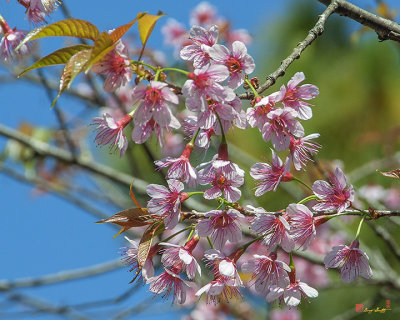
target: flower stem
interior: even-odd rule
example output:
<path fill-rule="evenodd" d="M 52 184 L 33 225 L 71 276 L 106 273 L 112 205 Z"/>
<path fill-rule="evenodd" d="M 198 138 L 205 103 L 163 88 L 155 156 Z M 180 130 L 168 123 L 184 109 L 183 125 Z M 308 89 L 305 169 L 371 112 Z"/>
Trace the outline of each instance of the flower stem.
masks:
<path fill-rule="evenodd" d="M 219 122 L 221 130 L 222 135 L 222 139 L 221 144 L 227 144 L 225 135 L 223 127 L 222 122 L 218 113 L 217 112 L 215 113 Z"/>
<path fill-rule="evenodd" d="M 191 238 L 193 234 L 195 229 L 194 228 L 193 226 L 192 229 L 187 238 L 186 242 L 185 243 L 189 242 L 189 241 Z"/>
<path fill-rule="evenodd" d="M 181 69 L 176 68 L 172 68 L 166 67 L 168 68 L 164 68 L 160 69 L 160 72 L 167 71 L 173 71 L 181 73 L 186 75 L 187 77 L 189 74 L 189 72 Z"/>
<path fill-rule="evenodd" d="M 195 142 L 196 139 L 200 131 L 200 128 L 198 128 L 195 134 L 192 138 L 189 143 L 190 144 L 194 146 Z"/>
<path fill-rule="evenodd" d="M 246 249 L 247 250 L 248 247 L 255 242 L 261 240 L 264 236 L 265 235 L 261 235 L 259 236 L 247 243 L 242 246 L 243 253 Z"/>
<path fill-rule="evenodd" d="M 202 196 L 204 193 L 204 191 L 196 191 L 194 192 L 189 192 L 187 193 L 188 197 L 195 195 L 201 194 Z"/>
<path fill-rule="evenodd" d="M 253 85 L 252 86 L 250 79 L 249 81 L 247 77 L 245 77 L 244 80 L 248 86 L 249 86 L 252 91 L 254 95 L 254 97 L 255 97 L 259 96 L 258 92 L 256 90 Z"/>
<path fill-rule="evenodd" d="M 164 239 L 159 242 L 167 242 L 176 236 L 183 232 L 193 228 L 194 227 L 191 226 L 187 227 L 177 232 L 170 236 L 165 239 Z"/>
<path fill-rule="evenodd" d="M 292 180 L 294 180 L 306 187 L 306 188 L 312 192 L 313 192 L 312 188 L 305 183 L 301 180 L 293 176 Z"/>
<path fill-rule="evenodd" d="M 363 215 L 363 216 L 359 224 L 356 235 L 355 239 L 358 240 L 360 233 L 362 225 L 366 216 L 367 215 Z"/>
<path fill-rule="evenodd" d="M 308 202 L 312 200 L 318 200 L 319 198 L 315 195 L 311 195 L 307 197 L 298 202 L 298 204 L 303 204 Z"/>
<path fill-rule="evenodd" d="M 155 72 L 157 72 L 159 69 L 158 68 L 146 63 L 139 61 L 131 60 L 131 64 L 136 64 L 145 66 L 151 69 Z"/>
<path fill-rule="evenodd" d="M 212 243 L 210 238 L 207 236 L 207 239 L 212 250 L 213 248 L 214 250 L 214 247 Z"/>

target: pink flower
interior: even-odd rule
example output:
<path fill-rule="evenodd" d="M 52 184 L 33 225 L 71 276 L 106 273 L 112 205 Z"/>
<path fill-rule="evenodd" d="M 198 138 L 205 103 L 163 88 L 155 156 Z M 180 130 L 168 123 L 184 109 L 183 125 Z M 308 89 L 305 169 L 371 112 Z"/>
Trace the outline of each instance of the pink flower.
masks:
<path fill-rule="evenodd" d="M 319 137 L 321 135 L 317 134 L 312 134 L 305 137 L 297 139 L 292 136 L 290 138 L 290 143 L 289 147 L 290 153 L 290 157 L 296 170 L 300 170 L 305 167 L 306 163 L 311 160 L 312 155 L 317 153 L 319 148 L 322 146 L 316 142 L 312 142 L 311 140 Z"/>
<path fill-rule="evenodd" d="M 134 120 L 135 124 L 146 124 L 152 117 L 155 122 L 161 126 L 168 126 L 171 124 L 173 116 L 170 109 L 170 103 L 174 104 L 178 104 L 179 100 L 176 94 L 170 89 L 166 83 L 155 81 L 150 81 L 150 84 L 146 86 L 142 84 L 140 84 L 134 88 L 132 95 L 132 104 L 134 105 L 141 101 L 135 112 Z"/>
<path fill-rule="evenodd" d="M 188 61 L 193 61 L 193 65 L 196 69 L 205 67 L 210 64 L 210 57 L 208 52 L 211 47 L 217 42 L 218 36 L 218 27 L 213 24 L 208 31 L 202 27 L 195 25 L 190 30 L 189 34 L 189 38 L 193 43 L 182 48 L 180 52 L 180 56 L 183 60 Z"/>
<path fill-rule="evenodd" d="M 208 52 L 210 57 L 219 64 L 225 65 L 228 69 L 230 73 L 230 78 L 228 84 L 232 89 L 235 89 L 242 85 L 244 81 L 245 74 L 249 74 L 254 71 L 255 65 L 253 58 L 247 54 L 247 49 L 244 43 L 239 41 L 235 41 L 232 45 L 232 51 L 222 45 L 216 44 L 209 49 Z"/>
<path fill-rule="evenodd" d="M 354 190 L 352 185 L 347 185 L 347 181 L 345 176 L 343 172 L 340 168 L 336 168 L 334 175 L 331 175 L 330 180 L 330 185 L 328 182 L 321 180 L 315 181 L 312 187 L 314 194 L 320 198 L 319 202 L 315 205 L 313 207 L 314 210 L 324 211 L 325 210 L 337 210 L 337 213 L 343 212 L 347 208 L 351 205 L 351 203 L 354 199 Z"/>
<path fill-rule="evenodd" d="M 127 237 L 124 238 L 130 243 L 130 247 L 123 247 L 121 252 L 123 256 L 123 261 L 126 265 L 130 267 L 130 272 L 134 272 L 135 276 L 134 281 L 141 271 L 141 276 L 146 280 L 154 276 L 154 269 L 152 261 L 153 256 L 157 253 L 158 249 L 157 245 L 152 247 L 143 267 L 144 268 L 140 268 L 138 261 L 138 243 L 132 240 Z"/>
<path fill-rule="evenodd" d="M 295 110 L 299 119 L 306 120 L 310 119 L 312 116 L 312 111 L 309 103 L 304 102 L 303 100 L 309 100 L 315 98 L 319 93 L 319 89 L 315 86 L 310 84 L 306 84 L 299 87 L 298 86 L 301 82 L 305 80 L 304 72 L 297 72 L 291 79 L 288 83 L 286 88 L 282 85 L 281 90 L 284 94 L 283 103 L 285 107 L 289 107 Z"/>
<path fill-rule="evenodd" d="M 207 299 L 207 303 L 213 302 L 212 303 L 216 304 L 222 301 L 229 302 L 229 299 L 242 297 L 240 291 L 236 283 L 235 279 L 234 279 L 220 275 L 197 291 L 195 295 L 200 297 L 204 293 L 206 293 Z"/>
<path fill-rule="evenodd" d="M 295 119 L 296 113 L 293 109 L 287 108 L 279 108 L 269 112 L 267 115 L 267 121 L 262 128 L 261 131 L 263 138 L 267 143 L 270 139 L 274 148 L 278 151 L 282 151 L 290 147 L 290 136 L 300 137 L 304 136 L 304 129 L 300 122 Z"/>
<path fill-rule="evenodd" d="M 301 298 L 308 298 L 306 297 L 313 298 L 318 297 L 318 291 L 315 289 L 307 285 L 306 283 L 298 281 L 290 283 L 287 287 L 283 288 L 274 285 L 270 287 L 270 291 L 267 296 L 266 299 L 269 303 L 279 298 L 281 302 L 282 300 L 286 303 L 288 307 L 294 307 L 298 306 L 301 301 Z"/>
<path fill-rule="evenodd" d="M 225 66 L 219 65 L 211 65 L 196 70 L 188 75 L 189 79 L 185 83 L 182 89 L 182 93 L 186 98 L 186 105 L 189 110 L 197 110 L 204 111 L 208 109 L 207 97 L 208 97 L 216 101 L 232 101 L 236 96 L 232 89 L 223 86 L 219 83 L 228 78 L 229 72 Z"/>
<path fill-rule="evenodd" d="M 253 255 L 254 259 L 249 260 L 243 263 L 241 268 L 244 273 L 252 274 L 251 283 L 254 283 L 256 291 L 263 295 L 267 295 L 272 285 L 276 285 L 282 287 L 286 287 L 289 283 L 289 279 L 288 274 L 291 270 L 289 266 L 285 263 L 276 259 L 276 253 L 272 253 L 269 257 L 261 255 Z"/>
<path fill-rule="evenodd" d="M 317 224 L 311 212 L 305 205 L 299 204 L 291 204 L 287 207 L 286 212 L 290 219 L 290 234 L 294 241 L 300 245 L 304 251 L 308 247 L 310 242 L 316 235 L 316 226 Z"/>
<path fill-rule="evenodd" d="M 283 309 L 275 309 L 271 311 L 269 315 L 271 320 L 301 320 L 301 314 L 299 311 L 299 310 L 292 308 L 287 308 Z"/>
<path fill-rule="evenodd" d="M 202 148 L 208 149 L 210 145 L 211 139 L 211 135 L 212 137 L 215 133 L 215 132 L 213 128 L 211 128 L 207 130 L 201 128 L 195 140 L 195 146 Z M 185 133 L 189 138 L 189 139 L 193 139 L 192 138 L 199 128 L 199 126 L 197 122 L 197 117 L 195 116 L 189 116 L 185 118 L 183 125 L 183 129 Z"/>
<path fill-rule="evenodd" d="M 277 109 L 273 107 L 280 102 L 283 97 L 281 92 L 275 92 L 268 96 L 264 97 L 257 103 L 256 103 L 254 107 L 248 108 L 246 114 L 247 120 L 251 127 L 258 127 L 260 131 L 261 131 L 265 123 L 269 121 L 268 115 L 271 111 Z"/>
<path fill-rule="evenodd" d="M 223 36 L 228 44 L 232 44 L 236 41 L 240 41 L 247 45 L 251 44 L 252 40 L 252 37 L 246 29 L 241 29 L 231 30 L 228 28 L 224 33 L 223 31 Z"/>
<path fill-rule="evenodd" d="M 148 208 L 149 212 L 155 214 L 159 215 L 165 219 L 164 223 L 167 229 L 172 229 L 178 224 L 180 215 L 180 207 L 181 203 L 187 198 L 187 194 L 181 192 L 184 188 L 183 183 L 177 180 L 172 179 L 167 181 L 168 183 L 169 189 L 161 185 L 153 184 L 148 185 L 146 189 L 147 194 L 152 198 L 148 203 Z"/>
<path fill-rule="evenodd" d="M 148 140 L 153 132 L 155 132 L 160 146 L 163 146 L 163 131 L 166 129 L 179 129 L 180 125 L 179 121 L 173 116 L 171 116 L 171 121 L 169 125 L 164 127 L 159 125 L 158 123 L 154 121 L 154 118 L 151 118 L 147 123 L 143 124 L 136 124 L 132 132 L 132 140 L 136 143 L 141 144 Z"/>
<path fill-rule="evenodd" d="M 166 44 L 175 46 L 175 47 L 179 48 L 188 40 L 187 31 L 183 24 L 179 22 L 172 18 L 169 18 L 166 24 L 162 27 L 161 31 L 164 37 L 165 41 Z"/>
<path fill-rule="evenodd" d="M 289 233 L 290 228 L 289 224 L 285 218 L 281 215 L 274 215 L 263 213 L 259 214 L 256 214 L 256 217 L 251 224 L 250 228 L 258 234 L 264 235 L 263 240 L 267 247 L 269 252 L 273 252 L 279 244 L 287 252 L 291 252 L 294 248 L 295 244 Z"/>
<path fill-rule="evenodd" d="M 167 297 L 171 294 L 173 289 L 173 303 L 176 302 L 180 304 L 184 303 L 186 299 L 186 290 L 185 286 L 189 286 L 186 282 L 179 277 L 179 272 L 173 269 L 175 268 L 170 269 L 164 268 L 165 271 L 158 276 L 148 279 L 146 283 L 150 283 L 150 287 L 149 290 L 155 294 L 160 294 L 166 291 L 162 297 Z"/>
<path fill-rule="evenodd" d="M 15 49 L 26 36 L 27 32 L 19 30 L 15 28 L 11 29 L 5 20 L 0 16 L 0 27 L 4 34 L 0 42 L 0 58 L 7 62 L 11 60 L 14 56 L 18 58 L 24 56 L 29 52 L 29 48 L 27 44 L 22 45 L 19 49 L 15 51 Z"/>
<path fill-rule="evenodd" d="M 113 49 L 108 53 L 98 62 L 93 65 L 92 70 L 97 73 L 104 75 L 106 78 L 103 87 L 106 92 L 110 92 L 114 91 L 119 88 L 126 85 L 133 77 L 133 71 L 130 66 L 130 60 L 128 54 L 128 50 L 121 40 L 118 41 L 114 49 Z"/>
<path fill-rule="evenodd" d="M 331 251 L 325 256 L 324 261 L 326 268 L 340 268 L 341 272 L 341 277 L 344 282 L 348 283 L 353 281 L 359 276 L 366 278 L 371 278 L 372 274 L 372 271 L 368 263 L 369 258 L 366 253 L 359 249 L 359 240 L 354 240 L 349 246 L 341 245 L 333 247 Z"/>
<path fill-rule="evenodd" d="M 38 0 L 19 0 L 18 3 L 19 3 L 26 8 L 26 16 L 30 23 L 40 23 L 45 21 L 45 19 L 46 13 L 43 11 L 42 2 Z"/>
<path fill-rule="evenodd" d="M 199 238 L 193 238 L 184 246 L 180 246 L 172 244 L 166 243 L 160 243 L 160 245 L 169 246 L 172 248 L 165 249 L 161 260 L 164 266 L 169 267 L 177 266 L 181 266 L 181 271 L 186 271 L 188 279 L 192 280 L 195 276 L 196 272 L 201 276 L 201 269 L 198 263 L 192 254 L 193 249 L 194 249 L 198 242 Z"/>
<path fill-rule="evenodd" d="M 242 280 L 241 280 L 237 269 L 236 262 L 231 258 L 226 256 L 218 250 L 211 249 L 206 251 L 205 251 L 204 255 L 206 260 L 208 260 L 207 266 L 212 268 L 215 277 L 222 275 L 222 276 L 230 278 L 235 280 L 235 286 L 243 286 Z"/>
<path fill-rule="evenodd" d="M 96 125 L 98 127 L 96 128 L 97 134 L 95 140 L 98 145 L 104 145 L 111 144 L 110 149 L 112 151 L 120 150 L 120 157 L 122 157 L 126 151 L 128 147 L 128 142 L 126 137 L 123 132 L 124 128 L 131 122 L 132 118 L 130 114 L 126 115 L 121 119 L 119 121 L 115 121 L 109 113 L 104 113 L 102 117 L 93 118 L 92 121 L 93 121 L 92 125 Z"/>
<path fill-rule="evenodd" d="M 216 15 L 217 11 L 216 8 L 205 1 L 204 1 L 200 3 L 191 11 L 190 16 L 190 25 L 202 25 L 208 27 L 214 24 L 216 24 L 215 23 L 217 19 Z"/>
<path fill-rule="evenodd" d="M 160 168 L 158 169 L 169 167 L 167 175 L 167 178 L 180 180 L 186 183 L 191 187 L 195 187 L 197 184 L 197 172 L 195 168 L 191 165 L 190 160 L 190 156 L 193 149 L 193 145 L 187 144 L 185 148 L 180 157 L 176 158 L 169 157 L 163 158 L 165 159 L 155 161 L 155 165 Z"/>
<path fill-rule="evenodd" d="M 222 249 L 228 239 L 232 243 L 236 243 L 242 239 L 242 233 L 239 224 L 237 220 L 244 217 L 240 212 L 234 209 L 230 209 L 226 211 L 220 210 L 213 210 L 206 213 L 204 217 L 208 219 L 200 220 L 196 227 L 197 230 L 200 237 L 205 237 L 210 236 L 212 242 L 215 248 Z"/>
<path fill-rule="evenodd" d="M 277 156 L 275 152 L 271 149 L 272 153 L 272 163 L 257 163 L 252 166 L 250 170 L 250 174 L 257 182 L 257 187 L 255 193 L 256 196 L 260 196 L 267 192 L 272 190 L 275 191 L 280 183 L 283 182 L 291 181 L 293 176 L 289 171 L 290 167 L 290 163 L 289 158 L 286 159 L 284 165 L 281 159 Z"/>

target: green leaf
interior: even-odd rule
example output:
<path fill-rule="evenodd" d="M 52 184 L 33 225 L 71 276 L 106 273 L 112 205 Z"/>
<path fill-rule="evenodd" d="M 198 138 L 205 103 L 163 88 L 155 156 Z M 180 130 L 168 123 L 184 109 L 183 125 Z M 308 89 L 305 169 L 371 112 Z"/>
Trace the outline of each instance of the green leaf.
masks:
<path fill-rule="evenodd" d="M 137 17 L 133 20 L 127 24 L 121 26 L 112 31 L 110 35 L 112 40 L 114 43 L 120 39 L 132 26 L 133 24 L 147 14 L 144 12 L 142 13 L 138 13 Z"/>
<path fill-rule="evenodd" d="M 99 35 L 99 31 L 97 27 L 91 23 L 85 20 L 77 19 L 67 19 L 56 22 L 52 24 L 37 28 L 28 33 L 26 37 L 20 43 L 15 50 L 17 50 L 24 44 L 29 41 L 45 37 L 60 36 L 68 36 L 88 39 L 92 40 L 96 40 Z"/>
<path fill-rule="evenodd" d="M 90 58 L 86 66 L 85 71 L 86 72 L 98 61 L 114 48 L 115 44 L 112 40 L 110 34 L 107 32 L 102 32 L 96 40 L 93 47 Z"/>
<path fill-rule="evenodd" d="M 28 72 L 35 69 L 47 66 L 64 64 L 68 62 L 68 61 L 73 55 L 82 50 L 91 48 L 91 46 L 83 44 L 67 47 L 55 51 L 37 61 L 31 66 L 21 72 L 18 76 L 19 77 Z"/>
<path fill-rule="evenodd" d="M 65 89 L 70 87 L 72 82 L 78 74 L 84 70 L 90 58 L 93 49 L 86 49 L 80 51 L 73 55 L 70 59 L 66 64 L 61 75 L 59 92 L 57 96 L 53 101 L 52 106 L 54 106 L 60 96 Z"/>

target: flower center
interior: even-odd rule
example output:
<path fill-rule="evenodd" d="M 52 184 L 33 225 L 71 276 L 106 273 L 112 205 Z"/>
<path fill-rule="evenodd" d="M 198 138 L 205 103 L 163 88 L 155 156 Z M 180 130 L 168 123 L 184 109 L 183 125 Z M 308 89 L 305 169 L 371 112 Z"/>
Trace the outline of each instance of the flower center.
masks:
<path fill-rule="evenodd" d="M 240 72 L 241 68 L 242 70 L 241 63 L 241 62 L 235 58 L 231 56 L 226 62 L 225 64 L 228 68 L 228 69 L 231 74 L 234 73 Z"/>

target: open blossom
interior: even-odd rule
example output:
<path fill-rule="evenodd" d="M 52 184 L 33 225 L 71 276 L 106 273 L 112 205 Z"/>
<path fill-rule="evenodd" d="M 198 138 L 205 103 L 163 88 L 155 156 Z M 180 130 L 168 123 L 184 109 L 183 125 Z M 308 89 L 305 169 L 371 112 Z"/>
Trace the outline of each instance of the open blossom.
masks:
<path fill-rule="evenodd" d="M 226 155 L 222 159 L 219 154 L 218 159 L 214 159 L 207 163 L 202 164 L 198 167 L 204 167 L 199 172 L 199 184 L 203 185 L 212 184 L 213 186 L 205 191 L 204 198 L 209 199 L 214 199 L 223 195 L 228 202 L 237 202 L 241 196 L 241 191 L 237 188 L 244 184 L 244 171 L 235 164 L 228 160 L 227 149 L 225 144 L 224 147 L 220 147 L 220 150 L 226 149 Z"/>
<path fill-rule="evenodd" d="M 114 91 L 119 88 L 125 86 L 128 82 L 132 80 L 133 75 L 133 71 L 130 66 L 130 59 L 129 59 L 127 46 L 125 46 L 121 40 L 118 40 L 115 47 L 109 52 L 98 62 L 93 65 L 92 70 L 97 73 L 104 75 L 106 78 L 103 87 L 106 92 L 110 92 Z"/>
<path fill-rule="evenodd" d="M 180 49 L 183 44 L 188 40 L 187 31 L 183 24 L 172 18 L 169 18 L 166 23 L 162 28 L 161 30 L 165 40 L 165 44 L 172 45 Z"/>
<path fill-rule="evenodd" d="M 345 176 L 343 172 L 340 168 L 336 168 L 334 174 L 330 178 L 330 185 L 328 182 L 321 180 L 315 181 L 312 187 L 314 194 L 320 198 L 317 204 L 313 206 L 313 209 L 322 211 L 325 210 L 337 210 L 338 213 L 342 212 L 351 205 L 351 203 L 354 199 L 354 190 L 352 185 L 347 185 L 347 181 Z"/>
<path fill-rule="evenodd" d="M 147 186 L 146 191 L 148 195 L 153 198 L 148 202 L 148 208 L 149 212 L 155 214 L 159 215 L 164 218 L 165 218 L 164 222 L 167 229 L 172 229 L 178 224 L 180 215 L 180 207 L 181 203 L 187 198 L 187 194 L 181 192 L 184 188 L 183 183 L 177 180 L 171 179 L 167 181 L 168 183 L 169 189 L 164 186 L 155 184 L 151 184 Z"/>
<path fill-rule="evenodd" d="M 152 260 L 154 255 L 157 253 L 158 247 L 157 245 L 152 247 L 146 260 L 143 268 L 140 268 L 138 261 L 138 243 L 132 240 L 127 237 L 124 238 L 129 242 L 130 246 L 121 248 L 121 253 L 123 256 L 123 261 L 126 265 L 130 267 L 130 272 L 134 272 L 136 274 L 135 277 L 141 272 L 141 276 L 146 280 L 154 276 L 154 269 Z"/>
<path fill-rule="evenodd" d="M 226 47 L 222 45 L 216 44 L 211 48 L 209 50 L 209 55 L 216 63 L 225 65 L 228 69 L 230 73 L 230 78 L 228 84 L 232 89 L 235 89 L 242 85 L 244 81 L 245 74 L 249 74 L 254 71 L 255 65 L 253 58 L 247 53 L 247 49 L 244 43 L 239 41 L 235 41 L 232 45 L 232 50 L 230 50 Z"/>
<path fill-rule="evenodd" d="M 93 123 L 91 124 L 97 126 L 96 130 L 97 134 L 95 138 L 96 143 L 100 145 L 104 145 L 111 144 L 110 149 L 116 151 L 118 148 L 120 151 L 120 156 L 122 157 L 126 151 L 128 147 L 128 142 L 126 137 L 123 132 L 124 128 L 131 122 L 132 116 L 129 114 L 125 116 L 117 122 L 110 114 L 104 112 L 103 117 L 97 117 L 92 119 Z"/>
<path fill-rule="evenodd" d="M 158 141 L 161 147 L 163 146 L 163 131 L 167 129 L 167 130 L 174 129 L 179 129 L 181 125 L 177 119 L 172 115 L 170 124 L 167 126 L 161 126 L 152 118 L 147 122 L 143 124 L 136 124 L 132 132 L 132 139 L 136 144 L 141 144 L 148 140 L 151 136 L 153 132 L 155 133 Z"/>
<path fill-rule="evenodd" d="M 215 25 L 211 26 L 209 30 L 207 30 L 202 27 L 195 25 L 190 30 L 189 34 L 189 38 L 193 43 L 182 48 L 180 52 L 180 57 L 184 60 L 189 61 L 193 61 L 193 65 L 196 69 L 205 67 L 209 65 L 210 61 L 210 57 L 208 52 L 211 47 L 216 44 L 218 37 L 218 27 Z"/>
<path fill-rule="evenodd" d="M 184 303 L 186 299 L 186 286 L 189 286 L 185 281 L 181 279 L 179 275 L 179 271 L 174 268 L 170 269 L 165 268 L 163 273 L 155 277 L 148 279 L 147 282 L 150 286 L 149 290 L 155 294 L 160 294 L 164 292 L 163 297 L 167 297 L 173 293 L 173 303 L 176 302 L 180 304 Z"/>
<path fill-rule="evenodd" d="M 271 111 L 267 114 L 267 121 L 261 130 L 262 135 L 264 140 L 267 142 L 270 140 L 274 148 L 278 151 L 282 151 L 289 148 L 291 136 L 298 137 L 304 137 L 304 129 L 300 122 L 296 118 L 296 112 L 289 108 L 284 108 L 278 108 Z"/>
<path fill-rule="evenodd" d="M 199 128 L 197 117 L 195 116 L 190 116 L 186 117 L 183 123 L 183 129 L 185 133 L 191 140 L 194 135 L 195 135 L 198 129 L 200 129 L 194 142 L 195 146 L 202 148 L 208 149 L 210 145 L 211 139 L 211 138 L 215 133 L 215 132 L 212 126 L 209 130 L 201 129 Z"/>
<path fill-rule="evenodd" d="M 291 79 L 288 83 L 286 89 L 283 85 L 280 89 L 284 95 L 282 103 L 287 107 L 289 107 L 295 110 L 299 119 L 306 120 L 310 119 L 312 116 L 312 111 L 310 107 L 310 104 L 302 100 L 310 100 L 314 98 L 319 94 L 319 90 L 316 86 L 309 84 L 305 84 L 299 87 L 298 87 L 301 82 L 305 80 L 304 72 L 297 72 Z"/>
<path fill-rule="evenodd" d="M 271 148 L 272 154 L 272 163 L 257 163 L 252 166 L 250 170 L 250 175 L 255 179 L 257 183 L 257 187 L 255 193 L 256 196 L 260 196 L 267 192 L 273 190 L 275 192 L 280 182 L 284 182 L 291 181 L 293 176 L 289 171 L 290 167 L 290 163 L 289 158 L 286 159 L 284 164 L 282 161 Z"/>
<path fill-rule="evenodd" d="M 173 118 L 170 108 L 170 104 L 178 104 L 179 100 L 176 94 L 170 89 L 166 83 L 151 80 L 149 85 L 140 84 L 134 88 L 132 95 L 132 102 L 134 105 L 140 101 L 141 101 L 136 110 L 134 120 L 135 124 L 145 124 L 152 118 L 161 126 L 169 126 Z"/>
<path fill-rule="evenodd" d="M 209 3 L 205 1 L 204 1 L 200 3 L 191 11 L 190 16 L 190 25 L 202 25 L 208 27 L 216 23 L 217 18 L 216 14 L 217 12 L 216 8 Z"/>
<path fill-rule="evenodd" d="M 247 120 L 251 127 L 258 127 L 260 131 L 261 131 L 265 123 L 269 121 L 268 115 L 271 111 L 276 109 L 274 106 L 280 102 L 283 97 L 279 91 L 262 98 L 261 100 L 252 107 L 248 108 L 246 114 Z"/>
<path fill-rule="evenodd" d="M 26 36 L 27 32 L 16 29 L 17 28 L 11 29 L 10 27 L 0 14 L 0 29 L 3 33 L 3 37 L 1 38 L 0 45 L 0 58 L 6 62 L 10 61 L 14 57 L 21 57 L 27 54 L 29 50 L 29 48 L 27 44 L 22 45 L 19 49 L 15 51 L 15 49 L 21 42 Z"/>
<path fill-rule="evenodd" d="M 242 286 L 243 285 L 238 272 L 235 259 L 225 256 L 221 251 L 213 249 L 205 251 L 204 255 L 206 260 L 208 260 L 207 266 L 211 267 L 213 271 L 214 275 L 221 275 L 226 277 L 233 278 L 238 286 Z"/>
<path fill-rule="evenodd" d="M 196 272 L 201 276 L 201 270 L 200 266 L 194 257 L 193 258 L 192 252 L 198 242 L 199 238 L 193 238 L 184 246 L 180 246 L 172 244 L 166 243 L 159 243 L 165 246 L 169 246 L 170 248 L 165 249 L 161 260 L 163 265 L 167 267 L 181 266 L 181 271 L 186 271 L 187 275 L 190 280 L 194 279 Z"/>
<path fill-rule="evenodd" d="M 229 299 L 242 297 L 238 286 L 235 280 L 231 278 L 220 275 L 217 276 L 210 282 L 197 291 L 195 295 L 200 297 L 204 292 L 206 295 L 207 303 L 211 302 L 215 304 L 219 303 L 220 301 L 229 302 Z"/>
<path fill-rule="evenodd" d="M 294 241 L 289 234 L 290 226 L 286 219 L 281 215 L 276 215 L 261 213 L 263 214 L 256 214 L 256 217 L 251 224 L 250 228 L 258 234 L 264 235 L 263 240 L 267 247 L 268 247 L 268 251 L 273 252 L 279 244 L 287 253 L 293 250 L 295 245 Z"/>
<path fill-rule="evenodd" d="M 305 283 L 296 280 L 295 282 L 292 282 L 287 286 L 283 288 L 275 285 L 271 287 L 266 299 L 269 303 L 279 298 L 281 302 L 284 301 L 288 307 L 295 307 L 299 305 L 302 297 L 307 298 L 307 297 L 312 298 L 318 297 L 318 291 L 315 289 L 309 286 Z"/>
<path fill-rule="evenodd" d="M 290 152 L 290 157 L 296 170 L 300 170 L 305 167 L 306 163 L 311 160 L 312 155 L 316 154 L 321 146 L 319 143 L 311 141 L 311 139 L 319 138 L 319 134 L 315 133 L 302 138 L 296 138 L 292 136 L 290 142 L 289 148 Z"/>
<path fill-rule="evenodd" d="M 204 111 L 208 109 L 207 97 L 208 97 L 216 101 L 232 101 L 236 96 L 232 89 L 223 86 L 219 84 L 229 77 L 229 71 L 225 66 L 219 65 L 210 65 L 193 71 L 195 72 L 188 75 L 189 79 L 185 83 L 182 89 L 182 93 L 186 98 L 186 105 L 189 110 L 198 111 Z"/>
<path fill-rule="evenodd" d="M 236 243 L 242 239 L 242 234 L 238 220 L 240 218 L 244 218 L 244 216 L 238 211 L 234 209 L 230 209 L 226 211 L 220 210 L 213 210 L 206 213 L 205 216 L 206 219 L 200 220 L 196 227 L 197 230 L 200 237 L 205 237 L 210 236 L 212 242 L 215 248 L 222 249 L 228 239 L 232 243 Z"/>
<path fill-rule="evenodd" d="M 253 255 L 254 259 L 249 260 L 243 263 L 241 267 L 243 272 L 246 273 L 252 274 L 251 283 L 254 283 L 255 290 L 261 294 L 267 295 L 272 285 L 276 285 L 282 287 L 286 287 L 289 283 L 289 278 L 288 274 L 291 270 L 289 266 L 285 263 L 276 259 L 276 253 L 272 253 L 269 257 L 262 255 Z"/>
<path fill-rule="evenodd" d="M 286 212 L 290 219 L 290 234 L 294 241 L 300 245 L 304 251 L 308 247 L 310 242 L 316 235 L 316 222 L 311 211 L 304 205 L 300 204 L 291 204 L 287 207 Z"/>
<path fill-rule="evenodd" d="M 193 149 L 193 144 L 187 144 L 185 148 L 180 157 L 176 158 L 169 157 L 163 158 L 165 159 L 155 161 L 155 165 L 159 167 L 159 169 L 169 167 L 167 174 L 167 178 L 180 180 L 186 183 L 191 187 L 195 187 L 197 184 L 197 172 L 195 168 L 191 165 L 190 160 L 190 156 Z"/>
<path fill-rule="evenodd" d="M 360 276 L 369 279 L 372 275 L 372 271 L 369 265 L 368 261 L 369 259 L 366 253 L 359 249 L 359 240 L 355 240 L 348 246 L 342 245 L 334 246 L 330 252 L 325 256 L 324 261 L 326 268 L 340 268 L 341 272 L 341 277 L 343 281 L 347 283 L 351 282 Z"/>

